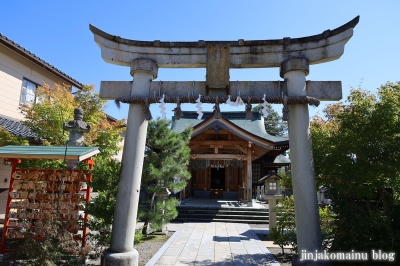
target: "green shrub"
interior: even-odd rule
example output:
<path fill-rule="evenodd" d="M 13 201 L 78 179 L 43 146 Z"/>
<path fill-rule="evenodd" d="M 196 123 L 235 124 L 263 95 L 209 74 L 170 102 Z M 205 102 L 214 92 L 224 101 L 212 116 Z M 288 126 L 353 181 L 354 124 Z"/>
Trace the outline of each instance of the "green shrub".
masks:
<path fill-rule="evenodd" d="M 284 255 L 284 245 L 292 245 L 292 250 L 297 253 L 297 242 L 295 230 L 295 223 L 294 204 L 294 200 L 293 196 L 288 196 L 280 200 L 278 205 L 274 208 L 278 216 L 277 223 L 275 227 L 271 227 L 269 233 L 269 238 L 276 244 L 280 246 Z"/>

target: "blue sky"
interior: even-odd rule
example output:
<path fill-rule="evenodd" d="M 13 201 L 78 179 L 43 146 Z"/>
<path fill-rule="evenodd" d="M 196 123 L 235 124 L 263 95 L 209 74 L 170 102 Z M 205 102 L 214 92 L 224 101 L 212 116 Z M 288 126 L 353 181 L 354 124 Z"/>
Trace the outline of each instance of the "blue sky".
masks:
<path fill-rule="evenodd" d="M 230 0 L 176 0 L 130 1 L 124 0 L 104 1 L 79 1 L 75 0 L 63 1 L 29 1 L 1 0 L 0 32 L 4 35 L 59 69 L 82 83 L 94 84 L 98 90 L 102 80 L 131 80 L 128 67 L 110 65 L 101 59 L 100 50 L 93 39 L 93 35 L 89 30 L 89 23 L 108 33 L 130 39 L 151 41 L 155 40 L 168 41 L 231 40 L 243 39 L 247 40 L 280 39 L 284 37 L 302 37 L 321 33 L 325 30 L 337 28 L 360 14 L 360 22 L 356 27 L 353 36 L 346 45 L 344 55 L 338 60 L 328 63 L 310 66 L 310 73 L 307 79 L 316 81 L 333 80 L 342 80 L 344 100 L 348 94 L 350 88 L 359 86 L 372 91 L 388 81 L 400 81 L 400 1 L 394 0 L 377 1 L 361 0 L 337 0 L 333 1 L 291 0 L 272 1 L 250 0 L 246 1 Z M 157 80 L 168 81 L 193 81 L 205 81 L 205 69 L 160 69 Z M 243 69 L 230 71 L 231 80 L 281 80 L 278 68 L 269 69 Z M 121 119 L 127 116 L 127 105 L 118 110 L 113 102 L 108 102 L 106 112 L 112 116 Z M 310 107 L 310 115 L 321 113 L 325 104 L 317 108 Z M 159 115 L 158 105 L 151 108 L 154 117 Z M 194 106 L 182 105 L 182 110 L 195 110 Z M 281 106 L 274 104 L 274 108 L 280 112 Z M 173 109 L 174 105 L 168 105 L 167 111 Z M 233 110 L 221 105 L 222 110 Z M 172 113 L 168 111 L 169 119 Z"/>

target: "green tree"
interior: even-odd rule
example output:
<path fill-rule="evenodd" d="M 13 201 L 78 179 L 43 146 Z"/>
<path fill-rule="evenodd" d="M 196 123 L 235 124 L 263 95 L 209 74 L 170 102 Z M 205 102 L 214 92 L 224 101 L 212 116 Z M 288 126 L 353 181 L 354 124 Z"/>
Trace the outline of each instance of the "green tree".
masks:
<path fill-rule="evenodd" d="M 379 88 L 376 94 L 360 89 L 353 89 L 345 103 L 339 103 L 328 106 L 324 111 L 325 118 L 315 117 L 311 123 L 311 127 L 315 168 L 318 183 L 328 188 L 327 196 L 332 200 L 332 210 L 336 214 L 333 249 L 368 251 L 372 249 L 395 250 L 400 251 L 400 246 L 397 240 L 400 236 L 400 231 L 398 226 L 400 209 L 399 195 L 400 177 L 400 151 L 397 147 L 400 140 L 400 82 L 394 83 L 389 82 Z"/>
<path fill-rule="evenodd" d="M 20 145 L 25 146 L 29 144 L 28 140 L 26 140 L 19 136 L 16 136 L 9 132 L 7 130 L 0 126 L 0 147 L 10 145 Z"/>
<path fill-rule="evenodd" d="M 38 103 L 28 106 L 21 107 L 21 112 L 25 117 L 24 124 L 30 127 L 33 132 L 42 139 L 45 140 L 45 144 L 63 146 L 67 140 L 70 132 L 63 130 L 63 124 L 73 120 L 74 108 L 81 107 L 84 111 L 84 121 L 92 127 L 90 131 L 85 134 L 85 143 L 89 146 L 99 146 L 103 149 L 109 149 L 112 144 L 117 149 L 117 144 L 120 139 L 119 134 L 122 130 L 123 122 L 109 122 L 103 110 L 105 105 L 105 101 L 100 99 L 98 94 L 94 92 L 94 86 L 84 85 L 82 89 L 72 94 L 69 87 L 65 85 L 56 84 L 52 87 L 46 84 L 36 90 L 37 97 L 41 100 Z"/>
<path fill-rule="evenodd" d="M 268 114 L 267 118 L 264 118 L 265 130 L 266 128 L 267 133 L 273 136 L 282 136 L 287 134 L 287 131 L 288 127 L 287 122 L 282 120 L 282 116 L 279 115 L 273 108 L 271 104 L 267 104 L 267 108 Z M 253 111 L 257 111 L 262 112 L 260 111 L 264 108 L 260 105 L 259 105 L 255 107 L 254 106 Z"/>
<path fill-rule="evenodd" d="M 177 216 L 176 206 L 178 201 L 174 198 L 167 198 L 165 194 L 167 190 L 171 192 L 178 192 L 185 188 L 187 180 L 191 177 L 187 167 L 189 160 L 190 149 L 188 146 L 192 129 L 188 129 L 179 134 L 170 130 L 171 121 L 159 120 L 149 122 L 147 134 L 146 148 L 145 155 L 142 178 L 142 186 L 148 194 L 150 199 L 143 203 L 141 212 L 139 216 L 145 223 L 142 231 L 144 235 L 147 235 L 147 228 L 150 222 L 153 229 L 161 229 L 163 224 L 167 223 Z"/>
<path fill-rule="evenodd" d="M 282 186 L 285 191 L 293 191 L 292 182 L 291 172 L 292 171 L 288 170 L 279 169 L 278 171 L 278 175 L 282 178 L 279 182 L 281 186 Z"/>
<path fill-rule="evenodd" d="M 96 159 L 96 164 L 92 172 L 93 181 L 89 184 L 97 195 L 88 205 L 87 211 L 91 216 L 88 226 L 89 226 L 90 230 L 95 232 L 89 234 L 89 238 L 93 244 L 93 251 L 90 255 L 95 258 L 99 257 L 110 243 L 111 239 L 111 229 L 115 208 L 118 184 L 120 173 L 121 163 L 111 157 L 103 156 L 98 156 Z"/>

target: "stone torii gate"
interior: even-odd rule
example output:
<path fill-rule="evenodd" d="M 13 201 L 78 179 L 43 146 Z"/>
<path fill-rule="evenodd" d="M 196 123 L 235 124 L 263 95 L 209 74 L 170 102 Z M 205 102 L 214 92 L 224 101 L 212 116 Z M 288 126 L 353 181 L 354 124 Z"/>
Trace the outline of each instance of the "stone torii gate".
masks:
<path fill-rule="evenodd" d="M 284 111 L 291 110 L 288 121 L 291 156 L 293 191 L 295 199 L 296 228 L 299 254 L 304 250 L 311 252 L 321 251 L 321 242 L 312 150 L 309 129 L 309 119 L 308 104 L 318 105 L 319 100 L 340 100 L 342 96 L 341 81 L 306 81 L 305 77 L 309 74 L 309 65 L 328 62 L 338 59 L 343 53 L 345 44 L 353 36 L 353 29 L 359 21 L 359 16 L 335 30 L 327 30 L 317 35 L 292 39 L 246 41 L 242 39 L 235 41 L 213 41 L 183 42 L 139 41 L 126 39 L 106 33 L 90 25 L 95 41 L 101 49 L 102 58 L 108 63 L 130 67 L 130 71 L 133 81 L 101 81 L 100 97 L 104 99 L 114 99 L 118 102 L 129 103 L 125 143 L 123 151 L 122 166 L 112 230 L 111 248 L 105 253 L 105 265 L 138 265 L 138 253 L 133 247 L 143 163 L 147 128 L 147 120 L 152 118 L 149 112 L 149 104 L 157 102 L 161 99 L 161 95 L 166 94 L 165 101 L 178 103 L 186 102 L 194 103 L 198 95 L 203 95 L 202 102 L 212 102 L 218 104 L 227 100 L 230 94 L 232 101 L 239 95 L 247 104 L 263 102 L 263 98 L 270 103 L 284 103 Z M 279 67 L 281 76 L 285 81 L 262 81 L 258 82 L 246 81 L 229 82 L 229 68 L 266 68 Z M 152 82 L 157 76 L 159 68 L 207 68 L 206 81 L 168 82 Z M 251 169 L 248 173 L 248 187 L 251 187 Z"/>

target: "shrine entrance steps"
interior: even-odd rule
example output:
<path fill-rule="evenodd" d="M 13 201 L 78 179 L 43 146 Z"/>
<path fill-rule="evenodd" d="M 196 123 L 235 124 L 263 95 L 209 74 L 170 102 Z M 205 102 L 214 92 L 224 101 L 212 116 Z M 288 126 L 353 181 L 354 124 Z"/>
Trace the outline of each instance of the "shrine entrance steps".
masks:
<path fill-rule="evenodd" d="M 247 207 L 247 203 L 243 204 L 236 201 L 221 199 L 198 199 L 194 198 L 189 200 L 186 200 L 177 207 L 179 214 L 172 222 L 182 223 L 189 222 L 217 222 L 234 223 L 257 224 L 269 224 L 269 212 L 268 205 L 256 203 L 253 199 L 253 207 Z"/>

